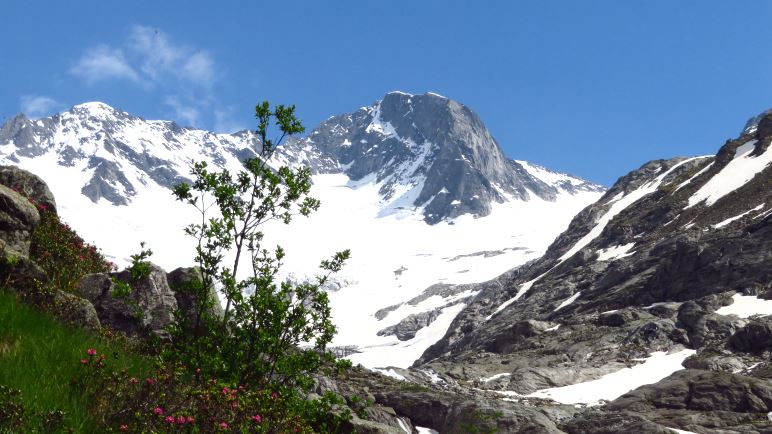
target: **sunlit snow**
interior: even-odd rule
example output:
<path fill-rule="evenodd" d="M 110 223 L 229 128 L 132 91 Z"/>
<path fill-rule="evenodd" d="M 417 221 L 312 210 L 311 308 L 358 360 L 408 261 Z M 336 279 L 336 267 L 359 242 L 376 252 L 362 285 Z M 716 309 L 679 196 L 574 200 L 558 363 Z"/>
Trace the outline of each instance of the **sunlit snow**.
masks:
<path fill-rule="evenodd" d="M 711 206 L 723 197 L 744 185 L 767 167 L 772 161 L 772 147 L 767 148 L 765 152 L 758 156 L 752 156 L 756 140 L 751 140 L 737 149 L 735 156 L 723 169 L 709 180 L 696 192 L 690 197 L 686 208 L 690 208 L 704 201 L 706 206 Z"/>
<path fill-rule="evenodd" d="M 618 259 L 632 255 L 636 252 L 630 252 L 635 245 L 635 243 L 629 243 L 624 245 L 618 245 L 606 248 L 607 249 L 601 249 L 596 252 L 598 255 L 597 261 L 608 261 Z"/>
<path fill-rule="evenodd" d="M 732 296 L 733 302 L 731 305 L 722 307 L 715 311 L 716 313 L 722 315 L 735 315 L 742 318 L 747 318 L 754 315 L 772 315 L 772 300 L 766 300 L 753 296 L 743 295 L 739 293 Z"/>
<path fill-rule="evenodd" d="M 733 217 L 731 217 L 723 221 L 711 226 L 716 229 L 726 226 L 737 220 L 738 220 L 754 211 L 758 211 L 764 208 L 765 204 L 762 204 L 752 209 Z"/>
<path fill-rule="evenodd" d="M 571 304 L 577 299 L 581 296 L 581 291 L 578 291 L 570 297 L 562 302 L 554 311 L 556 312 L 561 309 Z"/>
<path fill-rule="evenodd" d="M 352 258 L 334 280 L 340 289 L 330 293 L 333 318 L 338 328 L 334 346 L 357 346 L 361 352 L 349 356 L 351 360 L 369 367 L 407 367 L 444 334 L 453 319 L 464 306 L 462 299 L 476 294 L 471 290 L 449 297 L 433 296 L 413 305 L 403 304 L 436 283 L 459 284 L 483 282 L 541 255 L 556 235 L 563 231 L 576 213 L 599 197 L 601 193 L 561 194 L 554 203 L 533 196 L 528 202 L 513 200 L 493 205 L 491 215 L 479 218 L 466 215 L 430 226 L 425 223 L 420 209 L 411 204 L 422 187 L 421 179 L 402 184 L 389 201 L 379 193 L 380 185 L 373 176 L 354 182 L 342 174 L 315 175 L 312 195 L 323 200 L 320 210 L 308 218 L 297 217 L 289 227 L 276 222 L 265 225 L 265 248 L 279 243 L 288 251 L 284 263 L 284 276 L 295 279 L 311 278 L 321 260 L 342 249 L 351 248 Z M 63 113 L 63 119 L 89 126 L 85 128 L 58 128 L 47 153 L 34 158 L 19 157 L 17 165 L 44 178 L 55 195 L 60 215 L 88 242 L 93 243 L 120 266 L 127 266 L 130 255 L 138 252 L 142 240 L 155 252 L 150 259 L 167 270 L 193 265 L 193 240 L 183 234 L 183 228 L 201 217 L 193 208 L 175 201 L 170 191 L 157 184 L 125 158 L 107 152 L 98 137 L 102 132 L 100 121 L 84 120 L 71 113 Z M 168 140 L 169 122 L 124 118 L 125 124 L 113 131 L 114 137 L 139 154 L 147 153 L 167 161 L 173 170 L 188 175 L 188 157 L 203 160 L 216 167 L 223 165 L 233 172 L 242 166 L 233 154 L 221 151 L 226 145 L 238 150 L 248 145 L 251 139 L 187 129 L 178 130 L 174 140 Z M 87 167 L 87 159 L 75 160 L 76 167 L 63 167 L 58 160 L 61 150 L 68 146 L 116 162 L 136 192 L 125 206 L 116 206 L 103 199 L 94 204 L 80 190 L 91 178 L 95 169 Z M 407 316 L 439 308 L 439 316 L 412 339 L 402 342 L 391 336 L 376 336 L 379 330 L 396 324 Z M 415 149 L 415 158 L 405 163 L 404 172 L 408 172 L 431 150 L 428 142 Z M 378 309 L 402 304 L 380 321 L 373 315 Z M 7 144 L 0 145 L 0 159 L 8 158 L 15 148 Z"/>
<path fill-rule="evenodd" d="M 677 371 L 683 369 L 682 363 L 686 358 L 695 353 L 695 350 L 685 349 L 678 352 L 668 354 L 664 352 L 654 352 L 641 364 L 614 372 L 595 380 L 571 385 L 540 390 L 525 396 L 528 397 L 550 399 L 563 404 L 599 404 L 601 400 L 613 400 L 630 391 L 644 385 L 655 383 Z M 512 392 L 497 392 L 502 394 L 514 396 L 522 396 Z"/>

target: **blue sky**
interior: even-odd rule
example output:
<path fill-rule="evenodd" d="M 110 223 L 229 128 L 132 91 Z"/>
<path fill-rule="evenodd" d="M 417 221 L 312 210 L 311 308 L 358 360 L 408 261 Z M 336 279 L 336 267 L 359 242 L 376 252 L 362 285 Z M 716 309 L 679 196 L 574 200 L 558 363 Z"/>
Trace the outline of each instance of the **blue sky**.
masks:
<path fill-rule="evenodd" d="M 353 111 L 382 97 L 387 91 L 436 92 L 464 103 L 477 112 L 511 158 L 527 160 L 609 185 L 618 177 L 652 159 L 715 153 L 727 138 L 736 136 L 747 118 L 772 106 L 772 2 L 760 1 L 502 1 L 281 1 L 269 2 L 116 1 L 103 0 L 71 2 L 9 2 L 3 5 L 0 39 L 0 122 L 22 111 L 40 117 L 86 101 L 99 100 L 143 117 L 175 120 L 182 124 L 221 131 L 252 127 L 253 105 L 260 100 L 294 104 L 308 129 L 330 115 Z"/>

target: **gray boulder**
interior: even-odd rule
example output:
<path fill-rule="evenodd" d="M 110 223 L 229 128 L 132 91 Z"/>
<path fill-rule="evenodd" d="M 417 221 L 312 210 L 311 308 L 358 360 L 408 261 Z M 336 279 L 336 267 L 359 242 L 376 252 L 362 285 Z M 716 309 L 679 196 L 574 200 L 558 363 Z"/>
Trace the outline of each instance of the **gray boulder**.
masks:
<path fill-rule="evenodd" d="M 199 267 L 181 267 L 172 271 L 167 274 L 167 283 L 174 293 L 175 298 L 180 311 L 184 313 L 189 320 L 195 318 L 195 308 L 197 304 L 196 296 L 193 292 L 197 285 L 201 285 L 202 277 Z M 224 312 L 214 288 L 209 288 L 207 296 L 211 308 L 210 313 L 218 318 L 223 318 Z"/>
<path fill-rule="evenodd" d="M 43 205 L 52 212 L 56 212 L 56 204 L 54 196 L 45 182 L 37 176 L 27 171 L 14 166 L 0 166 L 0 184 L 19 191 L 23 195 L 32 199 L 37 203 Z"/>
<path fill-rule="evenodd" d="M 729 346 L 738 351 L 753 353 L 760 353 L 766 351 L 772 350 L 772 317 L 768 316 L 753 320 L 744 327 L 737 331 L 729 340 Z"/>
<path fill-rule="evenodd" d="M 53 311 L 56 312 L 58 318 L 72 325 L 95 331 L 101 329 L 101 324 L 96 310 L 93 304 L 85 299 L 63 291 L 58 290 L 54 293 L 53 302 Z"/>
<path fill-rule="evenodd" d="M 97 273 L 84 276 L 77 285 L 76 294 L 93 303 L 103 326 L 125 332 L 130 335 L 152 333 L 163 339 L 170 339 L 166 328 L 174 321 L 174 313 L 177 308 L 177 302 L 173 293 L 168 284 L 165 271 L 151 263 L 151 269 L 149 275 L 134 282 L 128 271 L 117 273 Z M 116 284 L 113 277 L 120 283 Z"/>
<path fill-rule="evenodd" d="M 36 208 L 25 197 L 8 187 L 0 184 L 0 238 L 4 243 L 4 248 L 7 253 L 17 255 L 28 256 L 29 254 L 32 233 L 40 221 L 40 216 Z"/>

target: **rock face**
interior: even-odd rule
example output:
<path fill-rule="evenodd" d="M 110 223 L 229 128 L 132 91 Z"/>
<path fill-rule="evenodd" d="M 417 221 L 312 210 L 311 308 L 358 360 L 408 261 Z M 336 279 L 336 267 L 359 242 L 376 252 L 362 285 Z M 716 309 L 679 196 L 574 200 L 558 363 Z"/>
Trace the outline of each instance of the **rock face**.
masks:
<path fill-rule="evenodd" d="M 5 185 L 0 185 L 0 240 L 3 244 L 4 250 L 15 252 L 19 255 L 28 256 L 31 242 L 31 234 L 40 221 L 40 216 L 37 209 L 28 201 L 28 199 Z"/>
<path fill-rule="evenodd" d="M 469 386 L 525 395 L 542 390 L 592 381 L 625 368 L 635 367 L 656 352 L 675 354 L 687 349 L 694 353 L 682 362 L 687 369 L 596 409 L 581 411 L 556 424 L 564 432 L 667 432 L 668 427 L 700 432 L 762 432 L 767 421 L 770 368 L 770 317 L 746 318 L 722 313 L 740 300 L 757 299 L 760 307 L 772 284 L 772 113 L 755 121 L 738 139 L 728 141 L 715 156 L 653 161 L 619 179 L 603 198 L 577 215 L 567 230 L 554 241 L 544 256 L 485 285 L 451 324 L 445 336 L 422 355 L 410 372 L 432 371 L 462 389 Z"/>
<path fill-rule="evenodd" d="M 53 195 L 45 182 L 37 176 L 31 173 L 13 166 L 0 166 L 0 184 L 16 190 L 25 196 L 32 199 L 37 203 L 46 207 L 48 211 L 56 212 L 56 203 Z"/>
<path fill-rule="evenodd" d="M 150 274 L 134 282 L 127 270 L 116 274 L 100 273 L 84 276 L 79 283 L 76 291 L 78 295 L 90 301 L 95 306 L 101 325 L 130 334 L 144 334 L 150 331 L 163 339 L 168 339 L 170 334 L 165 330 L 173 321 L 177 304 L 174 293 L 169 287 L 165 272 L 161 268 L 151 264 Z M 113 276 L 119 283 L 114 281 Z"/>
<path fill-rule="evenodd" d="M 601 192 L 605 187 L 532 164 L 508 159 L 477 115 L 464 105 L 436 94 L 412 95 L 393 91 L 373 104 L 351 113 L 330 117 L 304 138 L 292 138 L 276 150 L 275 164 L 306 165 L 316 174 L 343 173 L 350 177 L 353 185 L 376 182 L 385 205 L 384 214 L 406 209 L 421 210 L 427 223 L 434 223 L 464 214 L 487 215 L 493 203 L 514 199 L 527 200 L 533 196 L 553 201 L 559 193 L 573 194 L 584 191 Z M 73 168 L 73 174 L 90 173 L 79 191 L 95 203 L 104 200 L 118 206 L 130 204 L 151 182 L 168 188 L 186 179 L 189 169 L 188 157 L 194 155 L 215 167 L 238 171 L 244 159 L 255 156 L 260 146 L 254 134 L 247 131 L 230 134 L 219 134 L 182 127 L 172 122 L 145 120 L 102 103 L 94 102 L 77 105 L 64 113 L 33 121 L 20 114 L 0 127 L 0 145 L 9 145 L 0 152 L 0 162 L 21 163 L 27 159 L 52 154 L 59 166 Z"/>
<path fill-rule="evenodd" d="M 283 162 L 308 164 L 319 173 L 336 173 L 341 171 L 355 181 L 373 178 L 379 183 L 381 195 L 396 208 L 423 208 L 425 219 L 430 224 L 465 214 L 488 215 L 492 203 L 506 201 L 508 196 L 527 201 L 533 195 L 545 200 L 553 200 L 560 192 L 603 191 L 603 187 L 581 179 L 551 172 L 539 166 L 507 159 L 498 144 L 477 115 L 463 104 L 433 93 L 414 95 L 401 92 L 391 92 L 371 106 L 362 108 L 355 112 L 331 117 L 316 128 L 306 138 L 290 140 L 278 156 Z M 553 176 L 540 178 L 539 173 Z"/>
<path fill-rule="evenodd" d="M 173 290 L 178 308 L 190 319 L 195 317 L 194 307 L 198 304 L 195 296 L 191 292 L 192 286 L 199 285 L 202 280 L 200 269 L 193 267 L 180 267 L 168 273 L 166 277 L 169 287 Z M 210 288 L 208 295 L 208 300 L 211 307 L 211 313 L 216 317 L 223 318 L 224 312 L 214 288 Z"/>

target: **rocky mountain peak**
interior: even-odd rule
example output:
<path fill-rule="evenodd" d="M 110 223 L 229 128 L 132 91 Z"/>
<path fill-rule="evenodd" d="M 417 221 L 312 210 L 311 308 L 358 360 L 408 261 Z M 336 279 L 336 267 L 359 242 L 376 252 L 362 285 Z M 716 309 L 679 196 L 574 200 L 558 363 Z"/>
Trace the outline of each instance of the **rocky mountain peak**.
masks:
<path fill-rule="evenodd" d="M 492 204 L 512 200 L 526 201 L 535 198 L 552 201 L 561 193 L 573 194 L 579 191 L 602 191 L 603 187 L 570 176 L 554 173 L 538 166 L 507 159 L 499 145 L 476 114 L 463 104 L 434 93 L 417 95 L 396 91 L 387 94 L 381 99 L 354 112 L 329 118 L 304 138 L 291 140 L 280 153 L 285 161 L 310 165 L 319 173 L 346 173 L 354 183 L 369 180 L 379 183 L 385 212 L 420 211 L 427 222 L 431 224 L 465 214 L 484 216 L 491 212 Z M 560 181 L 550 176 L 542 180 L 544 174 L 557 175 Z"/>
<path fill-rule="evenodd" d="M 463 215 L 486 216 L 494 204 L 512 200 L 554 200 L 562 193 L 573 194 L 583 191 L 603 191 L 603 187 L 563 174 L 557 174 L 539 166 L 508 159 L 478 116 L 463 104 L 433 93 L 417 95 L 394 91 L 370 105 L 351 113 L 330 117 L 304 137 L 293 137 L 277 150 L 274 164 L 302 164 L 310 166 L 314 174 L 343 173 L 351 179 L 352 186 L 373 182 L 378 184 L 384 214 L 419 212 L 431 224 Z M 32 158 L 51 153 L 63 167 L 80 167 L 80 171 L 92 174 L 81 192 L 95 202 L 103 198 L 116 205 L 126 205 L 150 178 L 164 188 L 183 180 L 188 170 L 189 156 L 197 155 L 216 166 L 238 170 L 243 159 L 255 155 L 256 135 L 247 131 L 231 134 L 221 134 L 181 127 L 174 122 L 146 120 L 100 102 L 87 102 L 50 117 L 32 121 L 22 114 L 12 119 L 0 128 L 0 145 L 12 144 L 0 156 L 15 164 L 21 158 Z"/>

